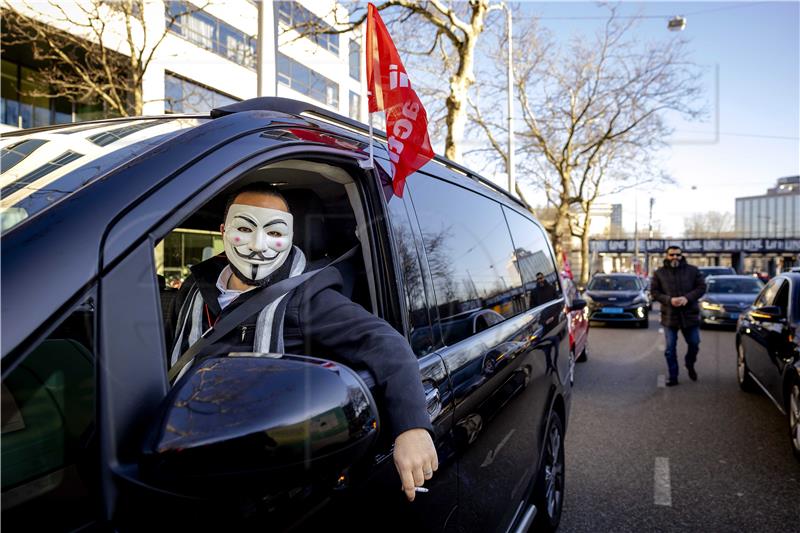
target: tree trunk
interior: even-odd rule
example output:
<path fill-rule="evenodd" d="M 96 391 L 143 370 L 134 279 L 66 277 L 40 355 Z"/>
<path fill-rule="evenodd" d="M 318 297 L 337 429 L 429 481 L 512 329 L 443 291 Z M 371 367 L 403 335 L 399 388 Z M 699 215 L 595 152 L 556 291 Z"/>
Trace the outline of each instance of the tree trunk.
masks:
<path fill-rule="evenodd" d="M 446 101 L 447 114 L 446 119 L 447 130 L 445 142 L 445 156 L 452 161 L 461 162 L 462 154 L 461 141 L 463 140 L 467 117 L 467 99 L 469 89 L 475 81 L 474 74 L 474 58 L 477 36 L 468 36 L 459 51 L 460 59 L 459 67 L 456 73 L 451 77 L 449 86 L 450 92 Z"/>
<path fill-rule="evenodd" d="M 588 283 L 589 279 L 591 264 L 590 265 L 589 234 L 588 227 L 589 221 L 589 214 L 586 215 L 584 230 L 581 236 L 581 265 L 580 284 L 584 286 Z"/>

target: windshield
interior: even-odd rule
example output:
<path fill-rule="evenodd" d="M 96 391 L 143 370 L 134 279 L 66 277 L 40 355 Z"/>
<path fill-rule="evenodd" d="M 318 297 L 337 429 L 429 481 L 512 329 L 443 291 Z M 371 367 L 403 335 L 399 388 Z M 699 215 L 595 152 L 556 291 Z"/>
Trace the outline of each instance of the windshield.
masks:
<path fill-rule="evenodd" d="M 588 290 L 603 291 L 635 291 L 640 289 L 640 288 L 635 278 L 629 277 L 599 277 L 592 280 L 588 286 Z"/>
<path fill-rule="evenodd" d="M 710 275 L 731 274 L 735 273 L 732 268 L 728 267 L 701 267 L 700 270 L 706 276 Z"/>
<path fill-rule="evenodd" d="M 718 294 L 759 294 L 764 284 L 755 279 L 749 278 L 735 279 L 709 279 L 707 282 L 707 292 Z"/>
<path fill-rule="evenodd" d="M 208 119 L 196 118 L 166 118 L 75 124 L 24 135 L 0 138 L 0 232 L 5 233 L 10 229 L 103 175 L 115 167 L 141 154 L 186 130 L 202 123 Z"/>

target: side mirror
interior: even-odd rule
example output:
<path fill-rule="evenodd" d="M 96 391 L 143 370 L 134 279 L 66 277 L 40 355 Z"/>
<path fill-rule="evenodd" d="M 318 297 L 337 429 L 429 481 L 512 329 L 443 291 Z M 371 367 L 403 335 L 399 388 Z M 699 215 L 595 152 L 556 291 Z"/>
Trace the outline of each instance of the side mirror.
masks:
<path fill-rule="evenodd" d="M 366 384 L 354 371 L 337 363 L 303 356 L 256 357 L 248 354 L 207 360 L 181 378 L 166 399 L 143 447 L 140 464 L 145 478 L 155 486 L 177 490 L 184 494 L 228 494 L 254 487 L 261 490 L 279 488 L 307 479 L 336 481 L 343 470 L 359 460 L 375 441 L 378 433 L 378 409 Z"/>
<path fill-rule="evenodd" d="M 784 318 L 783 310 L 778 306 L 764 306 L 753 309 L 751 312 L 751 317 L 767 322 L 782 322 Z"/>
<path fill-rule="evenodd" d="M 571 310 L 569 311 L 575 311 L 584 309 L 586 307 L 587 303 L 585 300 L 577 298 L 576 298 L 572 300 L 572 304 L 569 309 Z"/>

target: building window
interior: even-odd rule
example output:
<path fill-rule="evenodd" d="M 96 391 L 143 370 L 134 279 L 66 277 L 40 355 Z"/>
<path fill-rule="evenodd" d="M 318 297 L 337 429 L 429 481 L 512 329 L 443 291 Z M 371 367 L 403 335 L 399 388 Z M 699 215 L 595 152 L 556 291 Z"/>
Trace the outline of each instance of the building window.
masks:
<path fill-rule="evenodd" d="M 167 73 L 165 77 L 165 113 L 205 113 L 215 108 L 235 103 L 239 100 L 186 79 Z"/>
<path fill-rule="evenodd" d="M 335 33 L 316 33 L 326 31 L 335 31 L 334 28 L 296 2 L 282 1 L 280 2 L 275 2 L 277 10 L 278 21 L 288 29 L 294 29 L 299 32 L 308 34 L 307 37 L 321 47 L 337 55 L 339 54 L 339 35 Z M 313 30 L 315 33 L 308 33 Z"/>
<path fill-rule="evenodd" d="M 349 95 L 349 117 L 356 120 L 360 120 L 360 95 L 350 90 Z"/>
<path fill-rule="evenodd" d="M 8 60 L 2 59 L 2 77 L 0 91 L 0 123 L 20 128 L 26 128 L 73 122 L 73 115 L 76 121 L 103 118 L 114 115 L 106 112 L 102 104 L 77 104 L 64 97 L 31 96 L 35 93 L 49 93 L 47 84 L 43 83 L 35 70 Z"/>
<path fill-rule="evenodd" d="M 355 41 L 351 39 L 349 49 L 349 71 L 350 77 L 356 80 L 360 81 L 360 64 L 361 48 L 359 44 Z"/>
<path fill-rule="evenodd" d="M 331 80 L 281 53 L 277 53 L 278 79 L 279 83 L 334 108 L 339 106 L 339 86 Z"/>
<path fill-rule="evenodd" d="M 166 20 L 169 31 L 182 37 L 200 47 L 215 53 L 240 65 L 255 70 L 256 68 L 257 38 L 250 36 L 228 24 L 196 8 L 182 2 L 166 2 Z"/>

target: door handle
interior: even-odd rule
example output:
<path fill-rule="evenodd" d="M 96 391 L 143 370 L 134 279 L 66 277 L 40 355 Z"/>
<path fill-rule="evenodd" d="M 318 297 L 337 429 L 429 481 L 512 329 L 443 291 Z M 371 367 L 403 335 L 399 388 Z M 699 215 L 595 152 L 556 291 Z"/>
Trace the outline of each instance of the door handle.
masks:
<path fill-rule="evenodd" d="M 428 413 L 431 421 L 438 417 L 442 410 L 441 397 L 438 388 L 426 385 L 426 404 Z"/>

